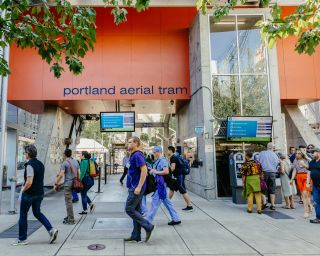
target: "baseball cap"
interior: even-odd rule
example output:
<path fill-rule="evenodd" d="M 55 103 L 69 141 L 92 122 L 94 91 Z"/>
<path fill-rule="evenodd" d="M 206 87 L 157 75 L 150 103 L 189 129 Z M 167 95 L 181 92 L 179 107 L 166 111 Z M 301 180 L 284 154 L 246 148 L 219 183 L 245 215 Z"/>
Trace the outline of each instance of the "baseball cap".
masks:
<path fill-rule="evenodd" d="M 314 152 L 320 152 L 320 148 L 318 147 L 316 147 L 312 149 L 309 151 L 313 153 Z"/>
<path fill-rule="evenodd" d="M 155 152 L 159 152 L 162 153 L 162 147 L 160 146 L 155 146 L 153 150 L 154 154 Z"/>

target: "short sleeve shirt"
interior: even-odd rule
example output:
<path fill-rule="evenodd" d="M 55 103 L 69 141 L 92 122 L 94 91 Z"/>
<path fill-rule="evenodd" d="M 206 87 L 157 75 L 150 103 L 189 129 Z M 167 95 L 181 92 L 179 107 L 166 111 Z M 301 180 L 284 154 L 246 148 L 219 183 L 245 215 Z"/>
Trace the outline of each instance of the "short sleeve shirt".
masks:
<path fill-rule="evenodd" d="M 154 163 L 153 167 L 158 171 L 162 171 L 164 168 L 168 168 L 168 162 L 165 157 L 161 157 Z"/>
<path fill-rule="evenodd" d="M 74 172 L 78 172 L 79 167 L 79 163 L 75 159 L 69 158 L 63 162 L 60 168 L 60 170 L 64 171 L 65 176 L 64 185 L 65 186 L 71 186 L 72 184 L 73 178 L 74 180 L 75 175 L 72 170 L 70 163 L 71 163 L 73 168 Z"/>
<path fill-rule="evenodd" d="M 308 161 L 305 159 L 300 160 L 296 159 L 295 159 L 293 163 L 293 168 L 296 169 L 296 170 L 298 174 L 301 173 L 306 173 L 309 171 L 305 168 L 300 166 L 300 161 L 303 161 L 308 167 Z"/>
<path fill-rule="evenodd" d="M 141 169 L 139 169 L 143 166 L 146 166 L 146 164 L 143 153 L 139 151 L 136 151 L 132 153 L 129 160 L 130 165 L 128 171 L 127 184 L 127 188 L 131 189 L 135 189 L 138 185 L 140 180 L 141 173 Z M 142 191 L 145 191 L 146 185 L 146 183 L 144 183 L 142 187 Z"/>
<path fill-rule="evenodd" d="M 261 173 L 262 168 L 259 162 L 253 161 L 255 160 L 251 160 L 244 163 L 241 168 L 241 175 L 245 176 L 258 175 Z"/>
<path fill-rule="evenodd" d="M 171 155 L 170 161 L 170 165 L 173 163 L 175 163 L 175 170 L 170 170 L 172 171 L 174 176 L 177 177 L 178 175 L 179 164 L 179 160 L 178 160 L 177 156 L 173 155 L 172 157 Z"/>
<path fill-rule="evenodd" d="M 31 165 L 27 165 L 26 169 L 27 173 L 27 175 L 25 176 L 29 177 L 33 177 L 34 175 L 34 170 L 32 166 Z"/>
<path fill-rule="evenodd" d="M 309 169 L 312 181 L 314 186 L 319 187 L 320 187 L 320 160 L 316 161 L 317 160 L 312 160 L 309 164 Z"/>

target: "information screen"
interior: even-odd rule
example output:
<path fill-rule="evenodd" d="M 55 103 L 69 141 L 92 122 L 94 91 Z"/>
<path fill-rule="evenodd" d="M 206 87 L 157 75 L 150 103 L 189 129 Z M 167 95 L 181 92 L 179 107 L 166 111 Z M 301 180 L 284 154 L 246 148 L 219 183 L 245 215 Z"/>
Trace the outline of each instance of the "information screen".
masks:
<path fill-rule="evenodd" d="M 228 117 L 227 122 L 227 141 L 248 142 L 270 142 L 272 138 L 272 120 L 273 122 L 272 116 L 256 117 L 245 117 Z"/>
<path fill-rule="evenodd" d="M 134 132 L 135 130 L 135 112 L 101 112 L 100 115 L 100 128 L 101 132 Z"/>

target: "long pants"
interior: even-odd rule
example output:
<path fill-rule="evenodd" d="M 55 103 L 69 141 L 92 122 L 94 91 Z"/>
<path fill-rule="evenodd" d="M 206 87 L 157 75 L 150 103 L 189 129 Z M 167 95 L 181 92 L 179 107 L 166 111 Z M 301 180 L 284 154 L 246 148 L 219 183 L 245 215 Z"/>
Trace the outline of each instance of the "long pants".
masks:
<path fill-rule="evenodd" d="M 247 199 L 248 203 L 248 210 L 251 211 L 253 210 L 253 197 L 255 197 L 257 209 L 259 211 L 261 211 L 262 202 L 261 199 L 261 192 L 254 192 L 256 193 L 251 193 L 249 194 Z"/>
<path fill-rule="evenodd" d="M 82 191 L 81 192 L 81 197 L 83 209 L 85 211 L 87 210 L 87 206 L 90 205 L 91 205 L 92 201 L 91 200 L 88 196 L 87 194 L 90 188 L 94 185 L 94 181 L 92 177 L 88 176 L 85 176 L 82 180 L 84 187 Z"/>
<path fill-rule="evenodd" d="M 315 203 L 316 218 L 319 219 L 320 219 L 320 187 L 313 186 L 312 195 L 313 193 L 313 199 Z"/>
<path fill-rule="evenodd" d="M 65 186 L 64 189 L 65 201 L 67 213 L 67 220 L 70 222 L 74 222 L 74 215 L 72 201 L 72 185 L 70 186 Z"/>
<path fill-rule="evenodd" d="M 120 179 L 120 182 L 123 183 L 123 181 L 126 176 L 128 172 L 128 168 L 126 167 L 124 167 L 124 171 Z"/>
<path fill-rule="evenodd" d="M 20 209 L 19 228 L 19 240 L 22 241 L 27 239 L 27 234 L 28 224 L 27 222 L 28 212 L 31 206 L 32 206 L 33 215 L 38 221 L 42 223 L 49 233 L 52 228 L 52 226 L 47 218 L 42 214 L 40 209 L 43 198 L 43 195 L 33 196 L 23 193 L 21 199 Z"/>
<path fill-rule="evenodd" d="M 134 189 L 129 189 L 128 191 L 128 195 L 125 208 L 126 213 L 132 218 L 133 222 L 133 230 L 131 236 L 132 239 L 137 240 L 141 240 L 141 227 L 143 227 L 146 231 L 150 231 L 153 229 L 153 225 L 145 219 L 143 217 L 141 214 L 141 202 L 143 195 L 142 191 L 139 195 L 134 195 Z"/>
<path fill-rule="evenodd" d="M 142 215 L 148 212 L 148 210 L 146 204 L 146 197 L 144 194 L 141 201 L 141 213 Z"/>
<path fill-rule="evenodd" d="M 174 221 L 176 222 L 181 220 L 178 214 L 174 208 L 172 203 L 170 199 L 167 196 L 165 199 L 161 199 L 160 200 L 159 195 L 157 190 L 152 196 L 151 208 L 150 209 L 148 213 L 147 220 L 151 223 L 152 223 L 157 212 L 162 202 L 164 204 L 168 211 L 171 217 L 172 221 Z"/>

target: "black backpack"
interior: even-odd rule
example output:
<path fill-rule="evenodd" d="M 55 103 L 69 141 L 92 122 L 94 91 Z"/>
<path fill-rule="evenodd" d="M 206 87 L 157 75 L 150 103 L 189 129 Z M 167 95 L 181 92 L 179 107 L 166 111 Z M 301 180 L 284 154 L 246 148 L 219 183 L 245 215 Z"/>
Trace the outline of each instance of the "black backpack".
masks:
<path fill-rule="evenodd" d="M 154 176 L 155 175 L 150 174 L 148 170 L 148 173 L 146 179 L 146 189 L 144 193 L 144 195 L 147 195 L 156 191 L 157 187 L 157 182 Z"/>
<path fill-rule="evenodd" d="M 177 158 L 179 162 L 178 173 L 181 175 L 189 175 L 190 173 L 190 168 L 189 161 L 180 155 L 176 155 Z"/>

